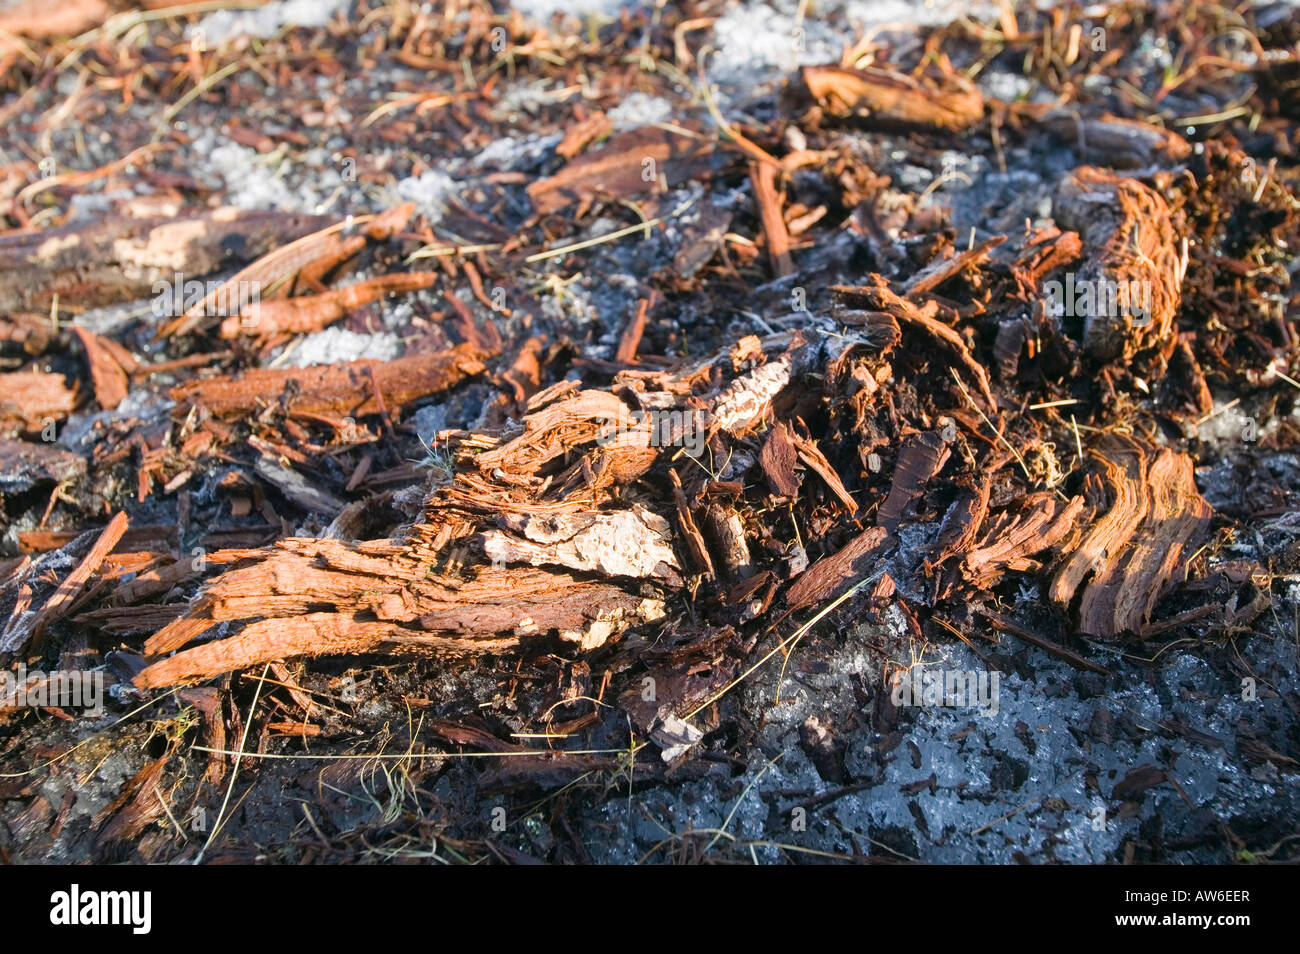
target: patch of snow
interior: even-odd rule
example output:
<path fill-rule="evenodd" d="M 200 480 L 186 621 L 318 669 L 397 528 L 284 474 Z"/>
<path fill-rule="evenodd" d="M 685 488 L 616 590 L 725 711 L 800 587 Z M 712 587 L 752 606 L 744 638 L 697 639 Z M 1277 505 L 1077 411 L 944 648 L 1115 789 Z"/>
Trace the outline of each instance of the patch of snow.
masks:
<path fill-rule="evenodd" d="M 190 37 L 200 37 L 204 45 L 219 45 L 241 34 L 261 38 L 271 37 L 287 26 L 322 27 L 329 23 L 336 13 L 349 7 L 349 0 L 276 0 L 257 9 L 243 11 L 221 10 L 209 14 L 187 32 Z"/>
<path fill-rule="evenodd" d="M 614 16 L 622 7 L 635 5 L 629 0 L 512 0 L 510 6 L 523 15 L 541 23 L 547 23 L 555 13 L 563 13 L 580 17 L 596 14 Z"/>
<path fill-rule="evenodd" d="M 315 365 L 339 363 L 366 359 L 388 361 L 400 357 L 404 351 L 401 340 L 397 335 L 385 332 L 372 334 L 362 334 L 335 327 L 308 335 L 292 351 L 284 365 L 288 367 L 306 367 Z"/>
<path fill-rule="evenodd" d="M 671 120 L 677 111 L 672 104 L 661 98 L 653 97 L 641 92 L 633 92 L 625 97 L 617 106 L 608 111 L 607 115 L 616 130 L 623 130 Z"/>
<path fill-rule="evenodd" d="M 457 188 L 457 183 L 445 173 L 437 169 L 430 169 L 417 177 L 408 177 L 397 182 L 395 189 L 401 200 L 415 202 L 417 209 L 431 223 L 436 222 L 447 212 L 446 197 Z"/>
<path fill-rule="evenodd" d="M 198 172 L 219 180 L 225 191 L 227 204 L 246 209 L 275 209 L 289 211 L 317 212 L 343 180 L 337 169 L 327 166 L 313 170 L 296 183 L 287 182 L 282 167 L 273 163 L 253 149 L 225 139 L 213 130 L 205 130 L 194 143 L 194 154 L 205 158 L 205 164 Z"/>
<path fill-rule="evenodd" d="M 853 23 L 865 26 L 889 23 L 904 23 L 925 26 L 938 26 L 951 22 L 961 16 L 969 16 L 974 19 L 983 20 L 996 18 L 996 5 L 988 2 L 972 3 L 967 0 L 851 0 L 841 7 L 845 15 Z"/>
<path fill-rule="evenodd" d="M 562 135 L 555 134 L 546 136 L 530 135 L 522 138 L 502 137 L 486 145 L 471 161 L 470 166 L 475 169 L 491 168 L 500 171 L 525 170 L 539 163 L 550 155 L 555 147 L 562 141 Z"/>
<path fill-rule="evenodd" d="M 824 24 L 808 19 L 800 21 L 792 14 L 786 14 L 767 6 L 751 7 L 738 6 L 717 20 L 712 29 L 717 52 L 708 62 L 708 70 L 716 79 L 741 86 L 761 81 L 765 73 L 791 71 L 799 66 L 838 62 L 842 44 Z"/>

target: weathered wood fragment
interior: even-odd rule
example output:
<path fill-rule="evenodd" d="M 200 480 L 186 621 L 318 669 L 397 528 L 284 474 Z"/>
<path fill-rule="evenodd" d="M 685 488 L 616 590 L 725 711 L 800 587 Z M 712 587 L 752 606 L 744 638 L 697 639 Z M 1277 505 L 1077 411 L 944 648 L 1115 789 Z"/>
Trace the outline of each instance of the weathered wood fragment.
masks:
<path fill-rule="evenodd" d="M 238 377 L 201 379 L 173 388 L 170 395 L 174 401 L 196 405 L 219 417 L 243 415 L 280 402 L 287 410 L 344 416 L 356 416 L 379 413 L 376 386 L 389 407 L 400 407 L 426 396 L 452 388 L 466 378 L 484 372 L 486 354 L 472 345 L 464 344 L 442 352 L 409 356 L 389 362 L 365 360 L 342 364 L 283 370 L 253 369 Z"/>
<path fill-rule="evenodd" d="M 154 286 L 165 282 L 170 289 L 180 274 L 183 283 L 255 258 L 271 247 L 316 228 L 322 220 L 303 214 L 222 208 L 208 213 L 177 219 L 116 217 L 88 225 L 79 224 L 38 231 L 23 231 L 0 236 L 0 311 L 48 312 L 54 295 L 87 306 L 160 296 Z M 175 296 L 164 293 L 163 302 Z"/>
<path fill-rule="evenodd" d="M 963 77 L 951 75 L 940 81 L 924 81 L 893 70 L 878 68 L 852 69 L 834 66 L 804 67 L 801 74 L 806 86 L 819 105 L 830 115 L 840 118 L 853 117 L 875 125 L 939 129 L 957 133 L 979 122 L 984 112 L 983 96 L 975 86 Z"/>

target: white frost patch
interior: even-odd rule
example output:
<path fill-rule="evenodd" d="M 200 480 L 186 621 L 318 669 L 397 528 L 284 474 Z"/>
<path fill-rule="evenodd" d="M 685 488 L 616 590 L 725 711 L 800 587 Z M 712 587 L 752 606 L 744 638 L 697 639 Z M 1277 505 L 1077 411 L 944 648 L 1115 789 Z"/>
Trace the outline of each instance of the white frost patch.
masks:
<path fill-rule="evenodd" d="M 560 133 L 546 136 L 530 135 L 522 138 L 502 137 L 484 146 L 471 162 L 473 169 L 488 167 L 503 171 L 514 169 L 522 165 L 539 161 L 564 139 Z"/>
<path fill-rule="evenodd" d="M 1255 419 L 1243 412 L 1239 406 L 1227 406 L 1216 402 L 1215 413 L 1197 427 L 1197 437 L 1216 447 L 1225 454 L 1231 454 L 1244 449 L 1245 445 L 1257 442 L 1277 431 L 1278 422 L 1275 418 L 1261 426 Z"/>
<path fill-rule="evenodd" d="M 967 0 L 851 0 L 843 5 L 843 10 L 848 19 L 856 24 L 869 25 L 898 22 L 915 24 L 923 26 L 938 26 L 951 22 L 961 16 L 966 15 L 978 20 L 996 19 L 996 5 L 988 2 L 971 3 Z"/>
<path fill-rule="evenodd" d="M 400 338 L 390 333 L 360 334 L 340 328 L 331 328 L 309 335 L 294 348 L 284 365 L 290 367 L 306 367 L 315 365 L 339 363 L 365 359 L 378 360 L 392 360 L 401 356 L 404 351 Z"/>
<path fill-rule="evenodd" d="M 799 66 L 837 62 L 841 52 L 839 44 L 811 34 L 824 31 L 824 27 L 807 18 L 800 25 L 795 17 L 765 6 L 748 7 L 738 6 L 717 20 L 713 29 L 713 35 L 718 51 L 709 61 L 709 72 L 719 79 L 738 83 L 755 82 L 767 71 L 790 71 Z"/>
<path fill-rule="evenodd" d="M 430 169 L 417 177 L 410 177 L 400 180 L 396 185 L 396 191 L 401 200 L 414 202 L 419 210 L 431 225 L 438 220 L 447 212 L 446 197 L 457 188 L 457 183 L 445 173 L 436 169 Z"/>
<path fill-rule="evenodd" d="M 343 183 L 337 170 L 327 166 L 314 172 L 301 183 L 291 185 L 280 173 L 285 167 L 250 148 L 228 140 L 211 130 L 206 130 L 195 141 L 193 154 L 202 158 L 199 173 L 209 178 L 216 178 L 224 188 L 227 204 L 246 209 L 270 209 L 316 213 L 330 194 Z"/>
<path fill-rule="evenodd" d="M 350 0 L 277 0 L 254 10 L 241 11 L 221 10 L 209 14 L 186 33 L 190 36 L 199 35 L 205 45 L 218 45 L 241 34 L 262 38 L 272 37 L 286 26 L 321 27 L 329 23 L 335 13 L 348 7 Z"/>
<path fill-rule="evenodd" d="M 675 112 L 673 105 L 664 99 L 650 96 L 640 92 L 633 92 L 624 98 L 619 104 L 606 114 L 617 131 L 671 120 Z"/>
<path fill-rule="evenodd" d="M 71 196 L 69 212 L 69 223 L 89 222 L 100 218 L 111 209 L 115 201 L 131 199 L 135 193 L 128 189 L 97 193 L 78 193 Z"/>
<path fill-rule="evenodd" d="M 628 0 L 512 0 L 511 7 L 525 16 L 544 24 L 556 13 L 564 13 L 580 17 L 595 14 L 614 16 L 621 7 L 634 5 Z"/>

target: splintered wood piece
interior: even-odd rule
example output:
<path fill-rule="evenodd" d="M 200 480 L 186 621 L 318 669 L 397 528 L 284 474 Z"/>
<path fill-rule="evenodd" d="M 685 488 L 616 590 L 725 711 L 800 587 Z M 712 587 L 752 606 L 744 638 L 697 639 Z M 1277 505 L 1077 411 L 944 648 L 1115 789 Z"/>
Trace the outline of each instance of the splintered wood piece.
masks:
<path fill-rule="evenodd" d="M 834 66 L 812 66 L 803 68 L 801 75 L 810 93 L 828 114 L 841 118 L 854 117 L 875 125 L 938 129 L 958 133 L 983 119 L 984 105 L 982 94 L 972 83 L 960 76 L 947 76 L 941 83 L 924 81 L 896 71 L 878 68 L 852 69 Z"/>
<path fill-rule="evenodd" d="M 602 439 L 621 447 L 636 445 L 646 447 L 651 442 L 649 421 L 634 419 L 631 409 L 617 396 L 605 391 L 588 389 L 534 411 L 525 417 L 523 434 L 500 446 L 477 455 L 474 460 L 482 474 L 490 475 L 499 470 L 508 475 L 526 479 L 533 478 L 542 467 L 578 446 Z"/>
<path fill-rule="evenodd" d="M 918 326 L 953 347 L 967 370 L 973 375 L 990 410 L 996 410 L 998 406 L 992 391 L 987 371 L 976 361 L 959 332 L 933 317 L 936 310 L 935 302 L 931 302 L 923 309 L 892 291 L 883 275 L 872 274 L 865 286 L 832 286 L 832 293 L 842 302 L 852 305 L 863 305 L 885 312 L 896 319 Z"/>
<path fill-rule="evenodd" d="M 879 509 L 877 521 L 879 526 L 892 533 L 898 528 L 904 512 L 909 504 L 924 491 L 925 485 L 940 472 L 950 456 L 947 443 L 939 432 L 928 431 L 908 436 L 903 442 L 899 452 L 889 495 Z"/>
<path fill-rule="evenodd" d="M 646 125 L 611 137 L 603 146 L 568 163 L 553 176 L 535 181 L 528 186 L 528 194 L 538 214 L 549 214 L 580 200 L 602 195 L 624 199 L 643 194 L 659 187 L 660 182 L 678 185 L 690 179 L 698 178 L 709 172 L 716 143 L 710 138 Z"/>
<path fill-rule="evenodd" d="M 897 541 L 883 527 L 873 527 L 865 530 L 834 554 L 819 561 L 802 574 L 785 593 L 786 610 L 782 617 L 809 606 L 825 604 L 834 600 L 853 582 L 869 575 L 879 560 L 891 550 Z"/>
<path fill-rule="evenodd" d="M 77 391 L 68 387 L 62 374 L 36 371 L 23 371 L 0 374 L 0 426 L 11 433 L 15 430 L 40 431 L 51 421 L 61 420 L 74 411 L 77 403 Z"/>
<path fill-rule="evenodd" d="M 134 683 L 139 688 L 158 688 L 182 682 L 203 680 L 229 671 L 289 657 L 365 652 L 375 648 L 385 637 L 403 634 L 403 628 L 391 623 L 358 621 L 338 613 L 315 613 L 291 618 L 267 620 L 251 623 L 236 635 L 188 649 L 147 667 L 135 676 Z"/>
<path fill-rule="evenodd" d="M 305 214 L 221 208 L 201 215 L 175 219 L 115 217 L 88 225 L 77 224 L 33 232 L 19 232 L 0 236 L 0 311 L 33 311 L 48 313 L 54 295 L 89 307 L 149 297 L 158 282 L 174 285 L 179 272 L 182 283 L 256 257 L 272 246 L 319 226 L 320 219 Z M 159 297 L 158 306 L 170 310 L 175 298 L 184 298 L 184 289 L 175 289 L 173 295 Z"/>
<path fill-rule="evenodd" d="M 567 159 L 573 159 L 583 151 L 589 144 L 609 135 L 613 128 L 613 123 L 604 112 L 596 111 L 585 119 L 570 126 L 566 131 L 563 139 L 556 148 L 557 154 Z"/>
<path fill-rule="evenodd" d="M 122 841 L 130 841 L 138 837 L 146 827 L 163 818 L 169 809 L 158 788 L 169 756 L 165 755 L 145 765 L 124 787 L 116 799 L 96 815 L 91 824 L 91 828 L 97 828 L 109 819 L 96 838 L 96 848 Z"/>
<path fill-rule="evenodd" d="M 1007 240 L 1006 236 L 995 236 L 967 250 L 947 258 L 937 258 L 910 278 L 905 284 L 904 288 L 906 296 L 911 297 L 927 293 L 967 268 L 980 264 L 987 259 L 989 253 L 1000 246 Z"/>
<path fill-rule="evenodd" d="M 1065 538 L 1076 526 L 1085 509 L 1085 498 L 1077 496 L 1065 502 L 1052 493 L 1045 492 L 1027 496 L 1013 511 L 1003 511 L 990 518 L 988 529 L 983 538 L 962 558 L 962 572 L 966 579 L 982 590 L 994 585 L 1008 569 L 1028 569 L 1025 559 L 1052 547 Z"/>
<path fill-rule="evenodd" d="M 1049 588 L 1049 597 L 1056 602 L 1068 604 L 1087 576 L 1092 575 L 1095 579 L 1108 580 L 1115 572 L 1122 558 L 1124 549 L 1150 508 L 1149 489 L 1146 479 L 1146 457 L 1137 446 L 1118 447 L 1108 455 L 1095 454 L 1093 459 L 1101 469 L 1101 478 L 1107 491 L 1106 512 L 1095 522 L 1057 570 Z"/>
<path fill-rule="evenodd" d="M 278 301 L 254 303 L 240 314 L 226 318 L 220 326 L 221 338 L 233 339 L 243 336 L 265 339 L 284 334 L 303 334 L 321 330 L 350 313 L 390 294 L 404 293 L 430 287 L 439 280 L 435 273 L 418 272 L 383 275 L 321 294 Z"/>
<path fill-rule="evenodd" d="M 447 351 L 409 356 L 392 361 L 364 360 L 341 364 L 282 370 L 254 369 L 240 376 L 202 379 L 171 389 L 172 400 L 201 407 L 219 417 L 241 416 L 281 401 L 287 410 L 341 416 L 358 416 L 378 413 L 380 409 L 375 393 L 376 386 L 389 407 L 400 407 L 431 394 L 450 389 L 468 377 L 485 372 L 484 359 L 490 355 L 471 345 L 461 344 Z"/>
<path fill-rule="evenodd" d="M 74 326 L 73 331 L 86 354 L 96 399 L 103 409 L 112 410 L 126 398 L 128 391 L 127 372 L 115 357 L 113 349 L 106 345 L 105 340 L 84 328 Z"/>
<path fill-rule="evenodd" d="M 639 597 L 612 586 L 585 583 L 563 575 L 545 574 L 543 583 L 523 576 L 525 571 L 505 571 L 492 588 L 497 602 L 489 602 L 485 592 L 478 593 L 480 599 L 422 605 L 411 625 L 386 620 L 364 621 L 347 612 L 321 612 L 271 618 L 250 623 L 234 636 L 184 650 L 143 670 L 134 680 L 137 687 L 152 688 L 208 678 L 225 672 L 289 657 L 372 652 L 431 655 L 447 658 L 462 658 L 516 649 L 523 638 L 553 631 L 587 651 L 630 626 L 662 617 L 662 602 Z M 533 585 L 514 587 L 520 580 Z"/>
<path fill-rule="evenodd" d="M 773 274 L 779 278 L 790 274 L 794 269 L 790 255 L 790 237 L 782 212 L 782 201 L 776 185 L 777 169 L 768 163 L 751 162 L 751 179 L 760 213 L 767 250 Z"/>
<path fill-rule="evenodd" d="M 973 548 L 978 537 L 978 532 L 988 512 L 994 468 L 986 469 L 975 489 L 963 487 L 946 514 L 934 547 L 933 555 L 925 560 L 924 569 L 927 574 L 954 556 L 967 553 Z"/>
<path fill-rule="evenodd" d="M 800 459 L 822 479 L 840 502 L 847 516 L 855 515 L 858 508 L 857 503 L 844 485 L 836 472 L 814 441 L 805 438 L 790 430 L 790 438 L 797 449 Z"/>
<path fill-rule="evenodd" d="M 263 290 L 269 292 L 276 283 L 292 278 L 303 269 L 335 261 L 341 252 L 336 234 L 352 226 L 366 224 L 373 228 L 388 212 L 378 215 L 363 215 L 322 227 L 326 219 L 315 217 L 311 222 L 318 229 L 304 235 L 298 230 L 298 237 L 263 254 L 192 305 L 162 328 L 158 334 L 163 337 L 185 334 L 205 323 L 208 316 L 217 315 L 224 317 L 237 312 L 239 307 L 247 303 L 250 290 L 255 289 L 259 302 Z M 404 222 L 411 212 L 408 204 L 398 208 L 396 221 Z M 384 234 L 393 222 L 380 226 L 380 235 Z"/>
<path fill-rule="evenodd" d="M 127 529 L 129 521 L 125 512 L 118 512 L 104 529 L 78 565 L 58 586 L 42 608 L 30 620 L 21 622 L 4 637 L 0 652 L 15 652 L 30 640 L 33 652 L 39 649 L 48 626 L 66 614 L 76 596 L 80 594 L 86 583 L 117 544 Z"/>
<path fill-rule="evenodd" d="M 743 520 L 734 508 L 724 507 L 714 502 L 706 507 L 704 513 L 704 524 L 726 576 L 732 581 L 747 579 L 754 575 L 754 569 L 746 538 Z"/>
<path fill-rule="evenodd" d="M 203 776 L 204 780 L 211 785 L 217 786 L 224 776 L 226 768 L 225 757 L 219 753 L 226 748 L 226 732 L 221 693 L 214 687 L 193 687 L 177 691 L 177 700 L 183 704 L 194 706 L 201 716 L 203 744 L 211 750 L 208 754 L 208 764 Z"/>
<path fill-rule="evenodd" d="M 596 648 L 633 626 L 663 618 L 664 602 L 609 582 L 581 579 L 567 572 L 527 567 L 477 566 L 472 577 L 436 577 L 414 548 L 384 540 L 351 544 L 333 540 L 289 539 L 263 551 L 261 559 L 225 573 L 206 585 L 183 618 L 175 621 L 146 642 L 145 651 L 152 655 L 177 650 L 219 622 L 253 620 L 232 636 L 180 652 L 147 668 L 136 678 L 137 686 L 152 687 L 205 678 L 230 670 L 293 656 L 367 652 L 414 653 L 461 657 L 516 649 L 523 640 L 553 634 L 585 651 Z M 536 536 L 564 532 L 539 526 Z"/>
<path fill-rule="evenodd" d="M 629 322 L 622 335 L 615 357 L 616 361 L 627 364 L 635 362 L 638 349 L 645 330 L 651 300 L 647 297 L 639 302 L 633 317 Z"/>
<path fill-rule="evenodd" d="M 688 553 L 695 565 L 696 571 L 711 577 L 715 575 L 715 569 L 704 538 L 696 523 L 683 491 L 680 477 L 675 469 L 669 469 L 669 475 L 672 486 L 678 529 L 685 544 Z"/>
<path fill-rule="evenodd" d="M 1051 281 L 1045 286 L 1062 321 L 1081 318 L 1084 349 L 1099 360 L 1128 359 L 1149 348 L 1172 349 L 1174 341 L 1174 319 L 1181 297 L 1182 269 L 1178 241 L 1167 204 L 1161 196 L 1137 180 L 1119 177 L 1094 167 L 1081 167 L 1065 177 L 1054 199 L 1054 216 L 1060 224 L 1081 233 L 1089 254 L 1077 272 L 1066 273 L 1064 281 Z"/>
<path fill-rule="evenodd" d="M 1104 636 L 1139 630 L 1148 621 L 1166 585 L 1174 580 L 1183 567 L 1188 551 L 1202 539 L 1213 513 L 1196 488 L 1192 460 L 1185 455 L 1162 447 L 1148 467 L 1146 477 L 1150 489 L 1148 511 L 1142 524 L 1130 540 L 1120 569 L 1105 580 L 1096 578 L 1089 584 L 1080 607 L 1081 631 Z"/>

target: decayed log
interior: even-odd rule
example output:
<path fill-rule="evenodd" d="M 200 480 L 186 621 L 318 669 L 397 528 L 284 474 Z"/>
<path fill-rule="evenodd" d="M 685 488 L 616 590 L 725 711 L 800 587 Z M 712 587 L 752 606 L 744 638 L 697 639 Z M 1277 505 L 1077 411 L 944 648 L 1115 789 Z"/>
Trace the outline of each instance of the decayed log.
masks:
<path fill-rule="evenodd" d="M 182 646 L 218 621 L 263 617 L 230 638 L 184 650 L 141 671 L 135 684 L 151 687 L 204 678 L 230 670 L 289 656 L 369 652 L 430 654 L 451 657 L 503 652 L 518 647 L 522 640 L 553 632 L 583 649 L 592 649 L 629 626 L 663 617 L 663 600 L 630 592 L 614 584 L 584 580 L 556 570 L 480 565 L 470 579 L 434 575 L 421 547 L 394 547 L 388 540 L 349 545 L 339 541 L 289 539 L 260 562 L 228 572 L 208 587 L 188 616 L 163 629 L 146 643 L 146 652 L 157 653 Z"/>
<path fill-rule="evenodd" d="M 486 353 L 471 344 L 463 344 L 443 352 L 410 356 L 389 362 L 371 360 L 287 370 L 253 369 L 241 376 L 199 380 L 171 389 L 171 398 L 177 402 L 196 405 L 219 417 L 243 415 L 281 401 L 286 409 L 310 413 L 358 416 L 379 413 L 379 396 L 387 407 L 403 406 L 428 395 L 452 388 L 466 378 L 484 372 Z"/>
<path fill-rule="evenodd" d="M 984 107 L 983 96 L 975 86 L 963 77 L 954 75 L 945 77 L 941 82 L 926 82 L 892 70 L 876 68 L 852 69 L 834 66 L 803 67 L 802 74 L 803 82 L 822 109 L 831 115 L 842 118 L 855 117 L 873 124 L 928 128 L 959 132 L 979 122 L 983 116 Z"/>
<path fill-rule="evenodd" d="M 1094 118 L 1083 118 L 1075 110 L 1058 108 L 1048 111 L 1039 122 L 1052 133 L 1076 145 L 1085 161 L 1118 169 L 1130 169 L 1172 165 L 1185 161 L 1191 154 L 1191 145 L 1176 133 L 1144 122 L 1105 115 Z"/>
<path fill-rule="evenodd" d="M 1173 321 L 1180 300 L 1182 275 L 1177 237 L 1165 199 L 1135 179 L 1122 178 L 1093 167 L 1081 167 L 1065 177 L 1054 200 L 1054 214 L 1060 225 L 1080 232 L 1090 253 L 1081 267 L 1061 284 L 1059 296 L 1050 282 L 1060 312 L 1083 320 L 1083 345 L 1098 360 L 1129 359 L 1147 348 L 1171 348 L 1174 342 Z"/>
<path fill-rule="evenodd" d="M 144 647 L 151 656 L 181 650 L 141 671 L 136 684 L 153 687 L 203 678 L 232 669 L 291 656 L 347 652 L 428 653 L 461 656 L 518 649 L 524 641 L 554 637 L 590 651 L 634 626 L 663 618 L 666 594 L 682 585 L 672 526 L 662 515 L 614 496 L 657 462 L 668 461 L 677 449 L 652 445 L 650 423 L 613 394 L 562 383 L 534 396 L 523 421 L 497 433 L 449 433 L 458 467 L 451 485 L 435 489 L 425 502 L 424 515 L 401 541 L 284 540 L 206 585 L 184 615 L 155 634 Z M 692 369 L 680 380 L 660 375 L 662 405 L 687 398 L 700 369 Z M 231 637 L 190 648 L 183 647 L 223 620 L 241 625 Z M 747 558 L 726 561 L 730 573 L 743 577 Z M 679 491 L 679 522 L 691 516 Z M 696 530 L 697 558 L 710 559 Z M 729 525 L 734 537 L 744 544 L 744 530 Z"/>
<path fill-rule="evenodd" d="M 63 483 L 85 474 L 87 467 L 85 458 L 58 448 L 49 443 L 38 443 L 0 438 L 0 493 L 16 493 L 43 482 Z"/>
<path fill-rule="evenodd" d="M 1115 441 L 1093 455 L 1101 471 L 1093 493 L 1106 509 L 1055 571 L 1049 589 L 1050 599 L 1067 606 L 1083 586 L 1079 612 L 1081 632 L 1110 638 L 1142 629 L 1168 583 L 1174 580 L 1192 550 L 1202 540 L 1213 513 L 1196 488 L 1191 458 L 1167 448 L 1154 448 L 1132 441 Z"/>
<path fill-rule="evenodd" d="M 40 231 L 26 231 L 0 236 L 0 311 L 49 312 L 53 296 L 89 306 L 153 297 L 156 283 L 174 284 L 178 272 L 186 282 L 254 258 L 278 244 L 319 227 L 324 220 L 304 214 L 223 208 L 194 217 L 171 219 L 136 219 L 116 217 L 89 225 L 72 225 Z"/>

